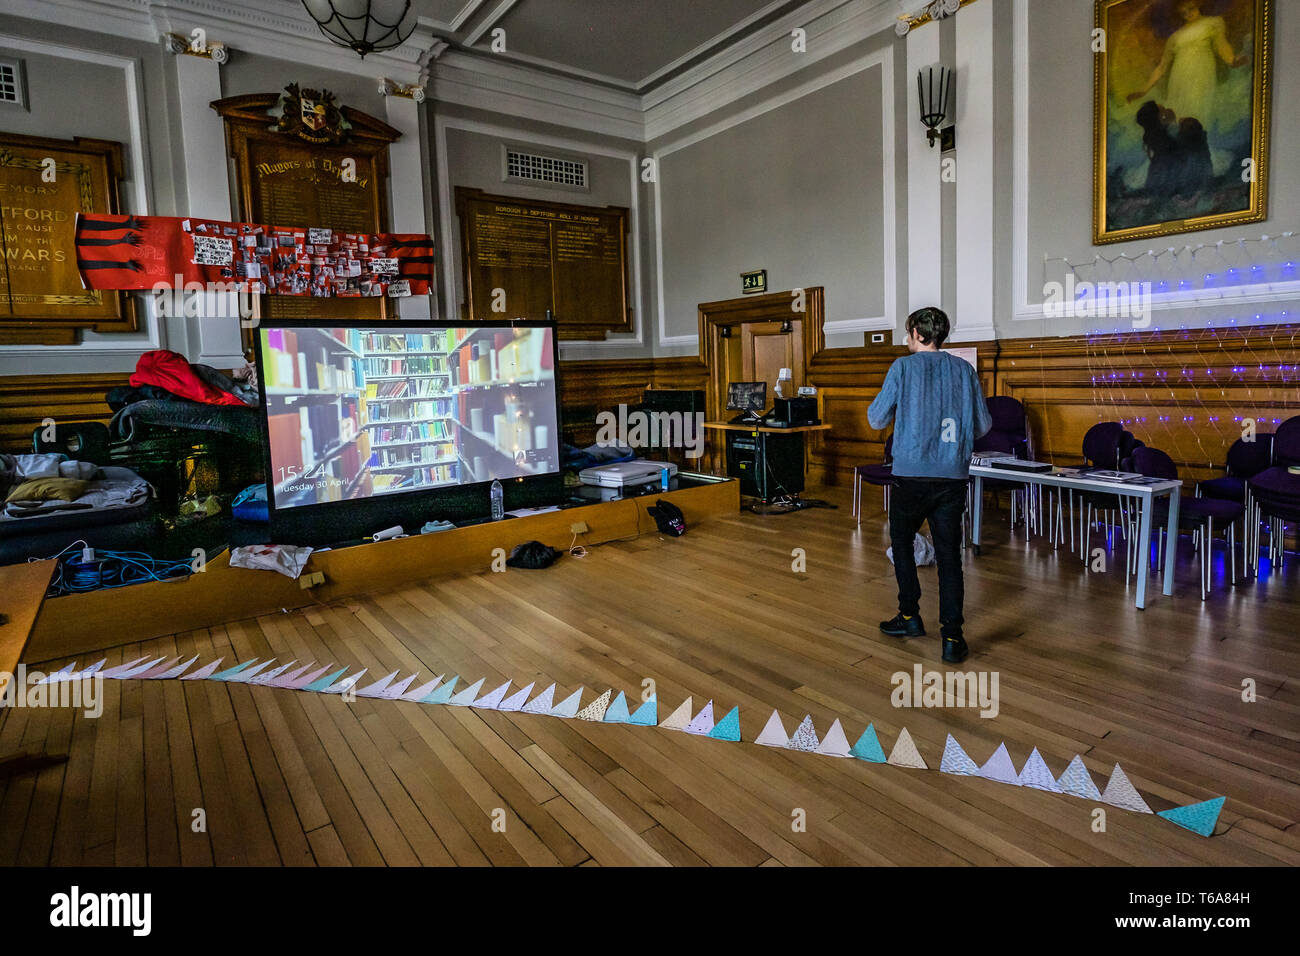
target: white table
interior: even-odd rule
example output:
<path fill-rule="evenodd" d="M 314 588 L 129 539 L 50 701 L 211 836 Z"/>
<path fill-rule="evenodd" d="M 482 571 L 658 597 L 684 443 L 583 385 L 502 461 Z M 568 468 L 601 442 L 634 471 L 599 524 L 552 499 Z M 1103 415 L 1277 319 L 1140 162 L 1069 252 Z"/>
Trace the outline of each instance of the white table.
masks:
<path fill-rule="evenodd" d="M 1133 499 L 1140 509 L 1136 603 L 1138 610 L 1145 607 L 1148 570 L 1150 560 L 1151 516 L 1155 499 L 1165 496 L 1169 498 L 1167 529 L 1170 552 L 1164 563 L 1163 594 L 1172 596 L 1174 568 L 1173 552 L 1178 533 L 1181 481 L 1164 480 L 1147 483 L 1128 483 L 1060 473 L 1056 470 L 1036 473 L 984 466 L 970 466 L 970 476 L 974 481 L 972 509 L 972 542 L 976 554 L 980 554 L 983 480 L 987 478 L 1082 492 L 1098 492 Z"/>

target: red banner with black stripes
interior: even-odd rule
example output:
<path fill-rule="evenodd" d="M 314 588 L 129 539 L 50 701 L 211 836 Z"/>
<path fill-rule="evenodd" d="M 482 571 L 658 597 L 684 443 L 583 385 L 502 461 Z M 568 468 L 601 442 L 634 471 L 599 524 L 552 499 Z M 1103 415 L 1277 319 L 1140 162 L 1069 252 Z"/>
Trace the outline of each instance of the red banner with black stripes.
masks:
<path fill-rule="evenodd" d="M 250 293 L 326 297 L 351 297 L 428 295 L 434 276 L 433 240 L 424 234 L 362 234 L 338 232 L 326 227 L 287 227 L 174 217 L 78 214 L 75 231 L 77 263 L 85 288 L 99 290 L 173 290 L 195 282 L 205 287 Z"/>

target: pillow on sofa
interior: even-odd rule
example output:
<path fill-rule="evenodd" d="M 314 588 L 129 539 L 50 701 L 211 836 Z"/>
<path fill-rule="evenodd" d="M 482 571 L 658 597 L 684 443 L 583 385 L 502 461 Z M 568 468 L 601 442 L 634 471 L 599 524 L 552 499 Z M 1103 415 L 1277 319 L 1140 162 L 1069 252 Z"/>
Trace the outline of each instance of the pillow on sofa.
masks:
<path fill-rule="evenodd" d="M 6 502 L 63 500 L 71 502 L 79 498 L 87 492 L 90 483 L 84 480 L 56 477 L 47 477 L 24 481 L 13 487 L 6 498 Z"/>
<path fill-rule="evenodd" d="M 60 477 L 59 465 L 64 459 L 64 455 L 53 453 L 44 454 L 23 454 L 14 456 L 19 477 L 27 479 L 36 479 L 50 477 Z"/>
<path fill-rule="evenodd" d="M 61 462 L 58 467 L 59 477 L 81 480 L 92 480 L 99 468 L 97 464 L 87 461 L 72 460 Z"/>

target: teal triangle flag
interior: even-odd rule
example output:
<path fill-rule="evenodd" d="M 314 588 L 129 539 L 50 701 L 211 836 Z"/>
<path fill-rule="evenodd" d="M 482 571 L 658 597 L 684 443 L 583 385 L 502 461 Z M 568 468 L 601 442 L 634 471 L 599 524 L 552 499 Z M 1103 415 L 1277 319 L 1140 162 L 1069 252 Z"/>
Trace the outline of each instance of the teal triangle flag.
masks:
<path fill-rule="evenodd" d="M 323 677 L 301 688 L 303 691 L 320 692 L 331 686 L 343 676 L 348 669 L 345 667 L 328 676 Z"/>
<path fill-rule="evenodd" d="M 642 704 L 627 720 L 628 724 L 643 726 L 657 726 L 657 705 L 656 696 L 652 695 L 649 699 Z"/>
<path fill-rule="evenodd" d="M 850 751 L 851 755 L 865 761 L 879 763 L 886 763 L 887 759 L 876 734 L 873 723 L 869 725 Z"/>
<path fill-rule="evenodd" d="M 450 701 L 454 687 L 459 680 L 459 676 L 454 676 L 450 681 L 440 686 L 420 703 L 429 704 L 446 704 Z"/>
<path fill-rule="evenodd" d="M 606 711 L 603 718 L 604 722 L 621 723 L 627 723 L 629 720 L 629 715 L 625 695 L 621 690 L 616 698 Z"/>
<path fill-rule="evenodd" d="M 715 739 L 738 742 L 740 738 L 739 716 L 738 706 L 733 706 L 732 710 L 709 732 L 708 736 Z"/>
<path fill-rule="evenodd" d="M 1223 796 L 1211 800 L 1161 811 L 1156 814 L 1179 826 L 1206 837 L 1212 835 L 1225 800 Z"/>
<path fill-rule="evenodd" d="M 258 659 L 251 660 L 211 675 L 209 679 L 214 680 L 227 680 L 250 667 Z"/>

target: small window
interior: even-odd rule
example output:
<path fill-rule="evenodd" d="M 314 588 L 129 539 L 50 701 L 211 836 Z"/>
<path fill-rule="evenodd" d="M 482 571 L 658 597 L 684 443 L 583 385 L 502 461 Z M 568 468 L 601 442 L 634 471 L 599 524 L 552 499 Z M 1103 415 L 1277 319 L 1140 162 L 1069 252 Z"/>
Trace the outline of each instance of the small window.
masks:
<path fill-rule="evenodd" d="M 0 59 L 0 104 L 17 106 L 21 108 L 26 108 L 26 93 L 22 61 Z"/>
<path fill-rule="evenodd" d="M 505 152 L 505 178 L 509 180 L 551 184 L 563 187 L 584 190 L 588 189 L 587 164 L 583 162 L 507 148 Z"/>

